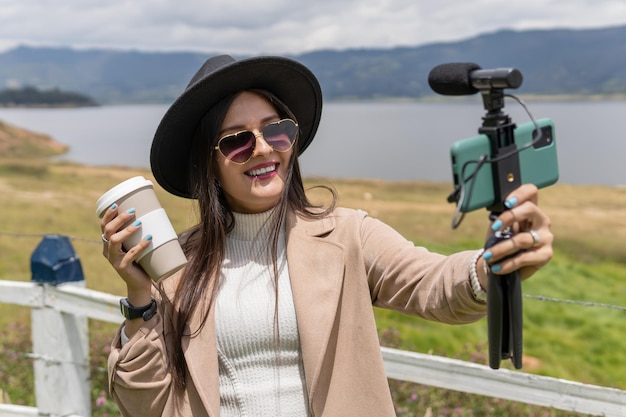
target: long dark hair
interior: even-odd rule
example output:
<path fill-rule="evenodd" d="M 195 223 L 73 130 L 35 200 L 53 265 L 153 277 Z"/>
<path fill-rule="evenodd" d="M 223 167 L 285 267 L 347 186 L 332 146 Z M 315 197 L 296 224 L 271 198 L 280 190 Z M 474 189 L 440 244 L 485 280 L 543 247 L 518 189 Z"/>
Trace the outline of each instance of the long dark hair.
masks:
<path fill-rule="evenodd" d="M 226 236 L 234 228 L 235 218 L 217 178 L 215 142 L 227 111 L 238 93 L 223 99 L 209 110 L 199 124 L 195 132 L 192 147 L 190 178 L 194 197 L 198 202 L 198 224 L 184 233 L 183 246 L 189 261 L 172 299 L 167 300 L 172 306 L 171 333 L 167 335 L 170 370 L 173 375 L 175 387 L 183 388 L 186 383 L 186 366 L 181 342 L 184 336 L 190 336 L 186 331 L 190 319 L 197 309 L 201 309 L 202 319 L 199 329 L 190 329 L 191 335 L 197 333 L 205 324 L 217 293 L 221 267 L 225 254 Z M 292 211 L 307 218 L 324 217 L 334 208 L 336 201 L 336 194 L 332 189 L 322 186 L 332 194 L 331 203 L 324 209 L 311 203 L 307 198 L 297 158 L 297 138 L 287 171 L 283 193 L 271 217 L 271 230 L 269 250 L 273 265 L 274 279 L 278 280 L 277 259 L 277 251 L 280 230 L 283 226 L 287 212 Z M 251 90 L 267 99 L 275 108 L 281 118 L 287 117 L 297 121 L 287 106 L 271 93 L 263 90 Z M 278 295 L 278 285 L 276 285 L 275 312 L 277 312 Z M 275 333 L 278 318 L 275 313 Z"/>

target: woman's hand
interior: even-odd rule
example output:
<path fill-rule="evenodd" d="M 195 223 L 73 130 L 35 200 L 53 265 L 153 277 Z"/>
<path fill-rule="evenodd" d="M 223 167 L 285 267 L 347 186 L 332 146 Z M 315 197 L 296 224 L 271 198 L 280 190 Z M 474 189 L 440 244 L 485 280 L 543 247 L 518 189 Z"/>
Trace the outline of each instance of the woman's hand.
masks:
<path fill-rule="evenodd" d="M 538 207 L 538 188 L 530 183 L 521 186 L 507 196 L 505 204 L 509 209 L 504 211 L 492 224 L 488 233 L 490 234 L 510 228 L 513 236 L 487 249 L 479 261 L 477 268 L 479 279 L 483 288 L 487 288 L 487 276 L 484 262 L 486 261 L 494 274 L 503 275 L 519 269 L 521 279 L 527 279 L 533 274 L 550 261 L 553 255 L 553 235 L 550 229 L 552 220 Z M 509 259 L 503 259 L 514 254 Z"/>
<path fill-rule="evenodd" d="M 128 237 L 142 227 L 140 221 L 133 222 L 135 215 L 133 209 L 120 213 L 118 211 L 118 206 L 114 204 L 105 213 L 100 224 L 102 232 L 103 248 L 103 254 L 127 284 L 129 302 L 135 306 L 142 306 L 150 303 L 152 282 L 150 278 L 140 266 L 135 263 L 136 259 L 150 243 L 149 237 L 143 239 L 135 246 L 127 251 L 123 248 L 122 244 Z"/>

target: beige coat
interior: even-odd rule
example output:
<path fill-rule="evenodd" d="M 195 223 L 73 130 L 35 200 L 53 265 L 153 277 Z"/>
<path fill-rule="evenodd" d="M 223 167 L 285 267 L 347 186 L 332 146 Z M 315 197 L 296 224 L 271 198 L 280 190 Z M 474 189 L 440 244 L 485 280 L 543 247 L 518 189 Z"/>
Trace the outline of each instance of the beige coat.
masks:
<path fill-rule="evenodd" d="M 473 300 L 468 275 L 468 265 L 474 252 L 464 252 L 447 257 L 416 247 L 388 226 L 361 211 L 338 209 L 329 217 L 322 220 L 309 220 L 291 215 L 287 222 L 287 253 L 290 277 L 298 324 L 310 409 L 314 417 L 395 416 L 381 356 L 372 305 L 447 323 L 467 323 L 483 318 L 486 306 Z M 171 376 L 167 373 L 162 311 L 152 319 L 120 349 L 119 331 L 115 339 L 109 359 L 109 368 L 111 392 L 124 416 L 219 416 L 218 364 L 213 315 L 199 333 L 182 341 L 188 367 L 187 388 L 181 392 L 171 387 Z M 174 285 L 179 275 L 168 279 L 168 285 Z M 197 316 L 190 329 L 198 329 Z"/>

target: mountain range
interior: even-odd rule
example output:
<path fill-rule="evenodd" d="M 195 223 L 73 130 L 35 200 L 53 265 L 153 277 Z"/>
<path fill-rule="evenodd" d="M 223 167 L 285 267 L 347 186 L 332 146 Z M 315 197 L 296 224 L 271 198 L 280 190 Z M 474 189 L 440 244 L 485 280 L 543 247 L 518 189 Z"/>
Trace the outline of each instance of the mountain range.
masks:
<path fill-rule="evenodd" d="M 419 99 L 433 95 L 427 81 L 430 70 L 441 63 L 460 62 L 473 62 L 485 69 L 500 68 L 516 68 L 523 74 L 523 83 L 517 91 L 522 94 L 551 96 L 572 95 L 626 95 L 626 26 L 579 30 L 566 29 L 514 31 L 506 30 L 484 34 L 461 41 L 434 43 L 419 46 L 376 49 L 321 50 L 289 56 L 309 67 L 318 77 L 326 100 Z M 128 103 L 167 103 L 173 101 L 183 90 L 194 73 L 207 58 L 218 53 L 178 52 L 154 52 L 131 50 L 79 50 L 61 47 L 40 47 L 20 46 L 0 54 L 0 88 L 29 86 L 41 89 L 55 88 L 85 94 L 103 104 Z"/>

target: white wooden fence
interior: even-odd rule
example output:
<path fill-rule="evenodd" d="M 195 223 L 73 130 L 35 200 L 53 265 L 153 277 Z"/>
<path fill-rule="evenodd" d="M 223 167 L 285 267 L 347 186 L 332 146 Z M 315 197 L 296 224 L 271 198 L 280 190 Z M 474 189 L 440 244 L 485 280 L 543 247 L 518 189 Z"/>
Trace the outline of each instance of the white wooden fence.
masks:
<path fill-rule="evenodd" d="M 87 318 L 120 324 L 119 297 L 87 289 L 75 284 L 52 285 L 9 281 L 0 281 L 0 302 L 30 307 L 32 312 L 33 351 L 37 408 L 12 405 L 0 405 L 0 417 L 48 416 L 53 417 L 91 416 L 88 350 Z M 626 417 L 626 391 L 596 386 L 502 369 L 494 370 L 486 366 L 435 356 L 386 348 L 381 348 L 389 378 L 443 388 L 598 416 Z"/>

